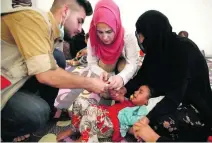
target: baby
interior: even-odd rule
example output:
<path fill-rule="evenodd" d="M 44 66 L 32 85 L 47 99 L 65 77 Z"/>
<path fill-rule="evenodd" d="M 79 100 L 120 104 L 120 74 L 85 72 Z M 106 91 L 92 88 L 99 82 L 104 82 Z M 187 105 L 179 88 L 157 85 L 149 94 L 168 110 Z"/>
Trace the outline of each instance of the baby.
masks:
<path fill-rule="evenodd" d="M 58 134 L 57 139 L 59 141 L 71 135 L 75 132 L 80 132 L 81 136 L 78 141 L 87 142 L 92 140 L 93 141 L 98 142 L 98 138 L 105 138 L 112 137 L 112 141 L 119 142 L 124 139 L 124 137 L 134 123 L 143 117 L 147 115 L 149 111 L 147 110 L 146 106 L 150 97 L 151 97 L 152 92 L 147 85 L 143 85 L 136 91 L 134 93 L 128 101 L 124 96 L 126 92 L 126 88 L 122 88 L 118 93 L 115 91 L 111 91 L 111 96 L 116 98 L 115 100 L 121 102 L 111 106 L 107 106 L 99 105 L 95 99 L 89 99 L 82 97 L 77 98 L 73 104 L 72 117 L 72 124 L 76 131 L 69 129 L 65 131 Z M 115 97 L 115 94 L 117 94 L 120 96 Z"/>

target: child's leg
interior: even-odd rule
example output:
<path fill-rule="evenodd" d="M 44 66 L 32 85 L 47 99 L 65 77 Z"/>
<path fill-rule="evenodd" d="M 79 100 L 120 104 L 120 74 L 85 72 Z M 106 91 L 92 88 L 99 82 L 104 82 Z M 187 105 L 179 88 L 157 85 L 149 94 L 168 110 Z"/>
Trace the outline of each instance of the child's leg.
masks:
<path fill-rule="evenodd" d="M 71 135 L 72 135 L 73 132 L 77 132 L 79 127 L 80 122 L 83 115 L 87 112 L 87 108 L 91 105 L 94 104 L 98 104 L 96 100 L 94 99 L 90 99 L 82 97 L 78 97 L 73 104 L 72 115 L 71 113 L 72 124 L 74 129 L 71 129 L 71 128 L 61 132 L 57 135 L 57 141 L 59 141 Z"/>
<path fill-rule="evenodd" d="M 72 124 L 75 129 L 78 129 L 79 127 L 80 122 L 83 115 L 86 114 L 87 110 L 88 107 L 93 104 L 96 105 L 98 105 L 98 102 L 94 99 L 93 98 L 89 99 L 84 97 L 78 97 L 73 104 L 72 115 L 71 113 Z"/>
<path fill-rule="evenodd" d="M 98 138 L 104 138 L 111 137 L 113 132 L 113 125 L 108 116 L 107 115 L 107 110 L 102 108 L 98 106 L 93 105 L 88 108 L 88 110 L 89 112 L 83 116 L 81 120 L 79 129 L 81 134 L 81 140 L 84 142 L 92 141 L 93 142 L 98 142 Z"/>

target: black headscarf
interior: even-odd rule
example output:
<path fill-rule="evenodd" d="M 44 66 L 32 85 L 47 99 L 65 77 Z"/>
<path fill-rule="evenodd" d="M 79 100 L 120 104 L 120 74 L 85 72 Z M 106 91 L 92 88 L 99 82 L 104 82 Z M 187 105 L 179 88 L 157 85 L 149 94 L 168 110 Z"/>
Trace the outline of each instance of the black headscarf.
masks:
<path fill-rule="evenodd" d="M 172 81 L 178 82 L 175 80 L 186 78 L 188 77 L 188 56 L 186 52 L 184 52 L 184 48 L 178 48 L 177 42 L 180 37 L 175 34 L 177 33 L 172 32 L 172 28 L 167 17 L 161 13 L 157 11 L 152 10 L 148 11 L 141 15 L 136 23 L 136 30 L 138 34 L 140 33 L 144 36 L 144 40 L 142 44 L 146 52 L 146 54 L 141 70 L 144 74 L 145 72 L 145 77 L 143 77 L 143 82 L 147 82 L 147 80 L 150 85 L 155 84 L 163 83 L 157 88 L 162 89 L 167 88 L 167 86 L 172 89 L 174 85 L 169 82 Z M 180 62 L 179 57 L 182 57 Z M 156 90 L 159 91 L 161 90 Z"/>
<path fill-rule="evenodd" d="M 170 37 L 175 36 L 175 33 L 172 33 L 172 28 L 167 17 L 162 14 L 162 13 L 155 11 L 148 11 L 141 15 L 136 23 L 136 29 L 137 33 L 142 33 L 145 38 L 142 44 L 144 47 L 146 51 L 146 52 L 151 54 L 157 50 L 157 52 L 163 52 L 167 47 Z M 152 42 L 153 41 L 155 42 Z"/>
<path fill-rule="evenodd" d="M 148 115 L 150 121 L 167 114 L 173 113 L 176 110 L 180 103 L 196 105 L 200 112 L 208 112 L 202 116 L 209 121 L 212 121 L 212 94 L 209 81 L 209 76 L 207 64 L 203 56 L 198 48 L 195 43 L 187 38 L 180 37 L 176 33 L 172 32 L 172 28 L 167 17 L 161 13 L 155 10 L 151 10 L 146 12 L 140 16 L 136 23 L 136 33 L 144 35 L 144 40 L 142 44 L 144 47 L 146 54 L 141 68 L 136 75 L 126 86 L 129 95 L 136 91 L 141 84 L 146 84 L 153 88 L 155 92 L 155 96 L 161 95 L 165 95 L 165 98 L 159 103 L 156 106 Z"/>

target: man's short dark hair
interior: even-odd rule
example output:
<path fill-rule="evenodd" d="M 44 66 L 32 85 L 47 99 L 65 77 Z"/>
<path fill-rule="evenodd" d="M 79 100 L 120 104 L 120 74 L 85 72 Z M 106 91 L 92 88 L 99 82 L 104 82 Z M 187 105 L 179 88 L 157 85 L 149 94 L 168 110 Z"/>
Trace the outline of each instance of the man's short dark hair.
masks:
<path fill-rule="evenodd" d="M 180 31 L 178 35 L 181 36 L 182 36 L 182 34 L 186 37 L 188 38 L 189 35 L 187 31 Z"/>
<path fill-rule="evenodd" d="M 54 0 L 54 1 L 51 8 L 51 12 L 53 12 L 53 13 L 57 11 L 57 9 L 61 8 L 62 6 L 66 5 L 72 10 L 79 10 L 80 7 L 83 7 L 84 11 L 85 9 L 86 16 L 89 16 L 93 14 L 93 10 L 91 4 L 88 0 Z"/>
<path fill-rule="evenodd" d="M 77 3 L 85 9 L 86 15 L 87 16 L 89 16 L 93 14 L 93 10 L 91 4 L 88 0 L 76 0 Z"/>
<path fill-rule="evenodd" d="M 86 40 L 89 39 L 89 33 L 86 33 L 85 38 Z"/>
<path fill-rule="evenodd" d="M 155 97 L 154 96 L 154 89 L 148 85 L 146 84 L 142 85 L 145 86 L 147 86 L 148 87 L 150 92 L 149 93 L 149 98 Z"/>

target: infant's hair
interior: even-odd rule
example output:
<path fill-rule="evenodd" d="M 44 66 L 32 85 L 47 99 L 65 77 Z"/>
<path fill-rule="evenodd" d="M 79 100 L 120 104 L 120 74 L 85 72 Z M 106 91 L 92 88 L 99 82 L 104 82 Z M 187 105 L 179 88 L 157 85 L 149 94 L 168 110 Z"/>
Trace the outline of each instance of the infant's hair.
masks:
<path fill-rule="evenodd" d="M 144 85 L 142 86 L 147 86 L 148 87 L 150 91 L 149 96 L 149 98 L 152 98 L 154 94 L 154 92 L 153 88 L 152 88 L 148 85 Z"/>

